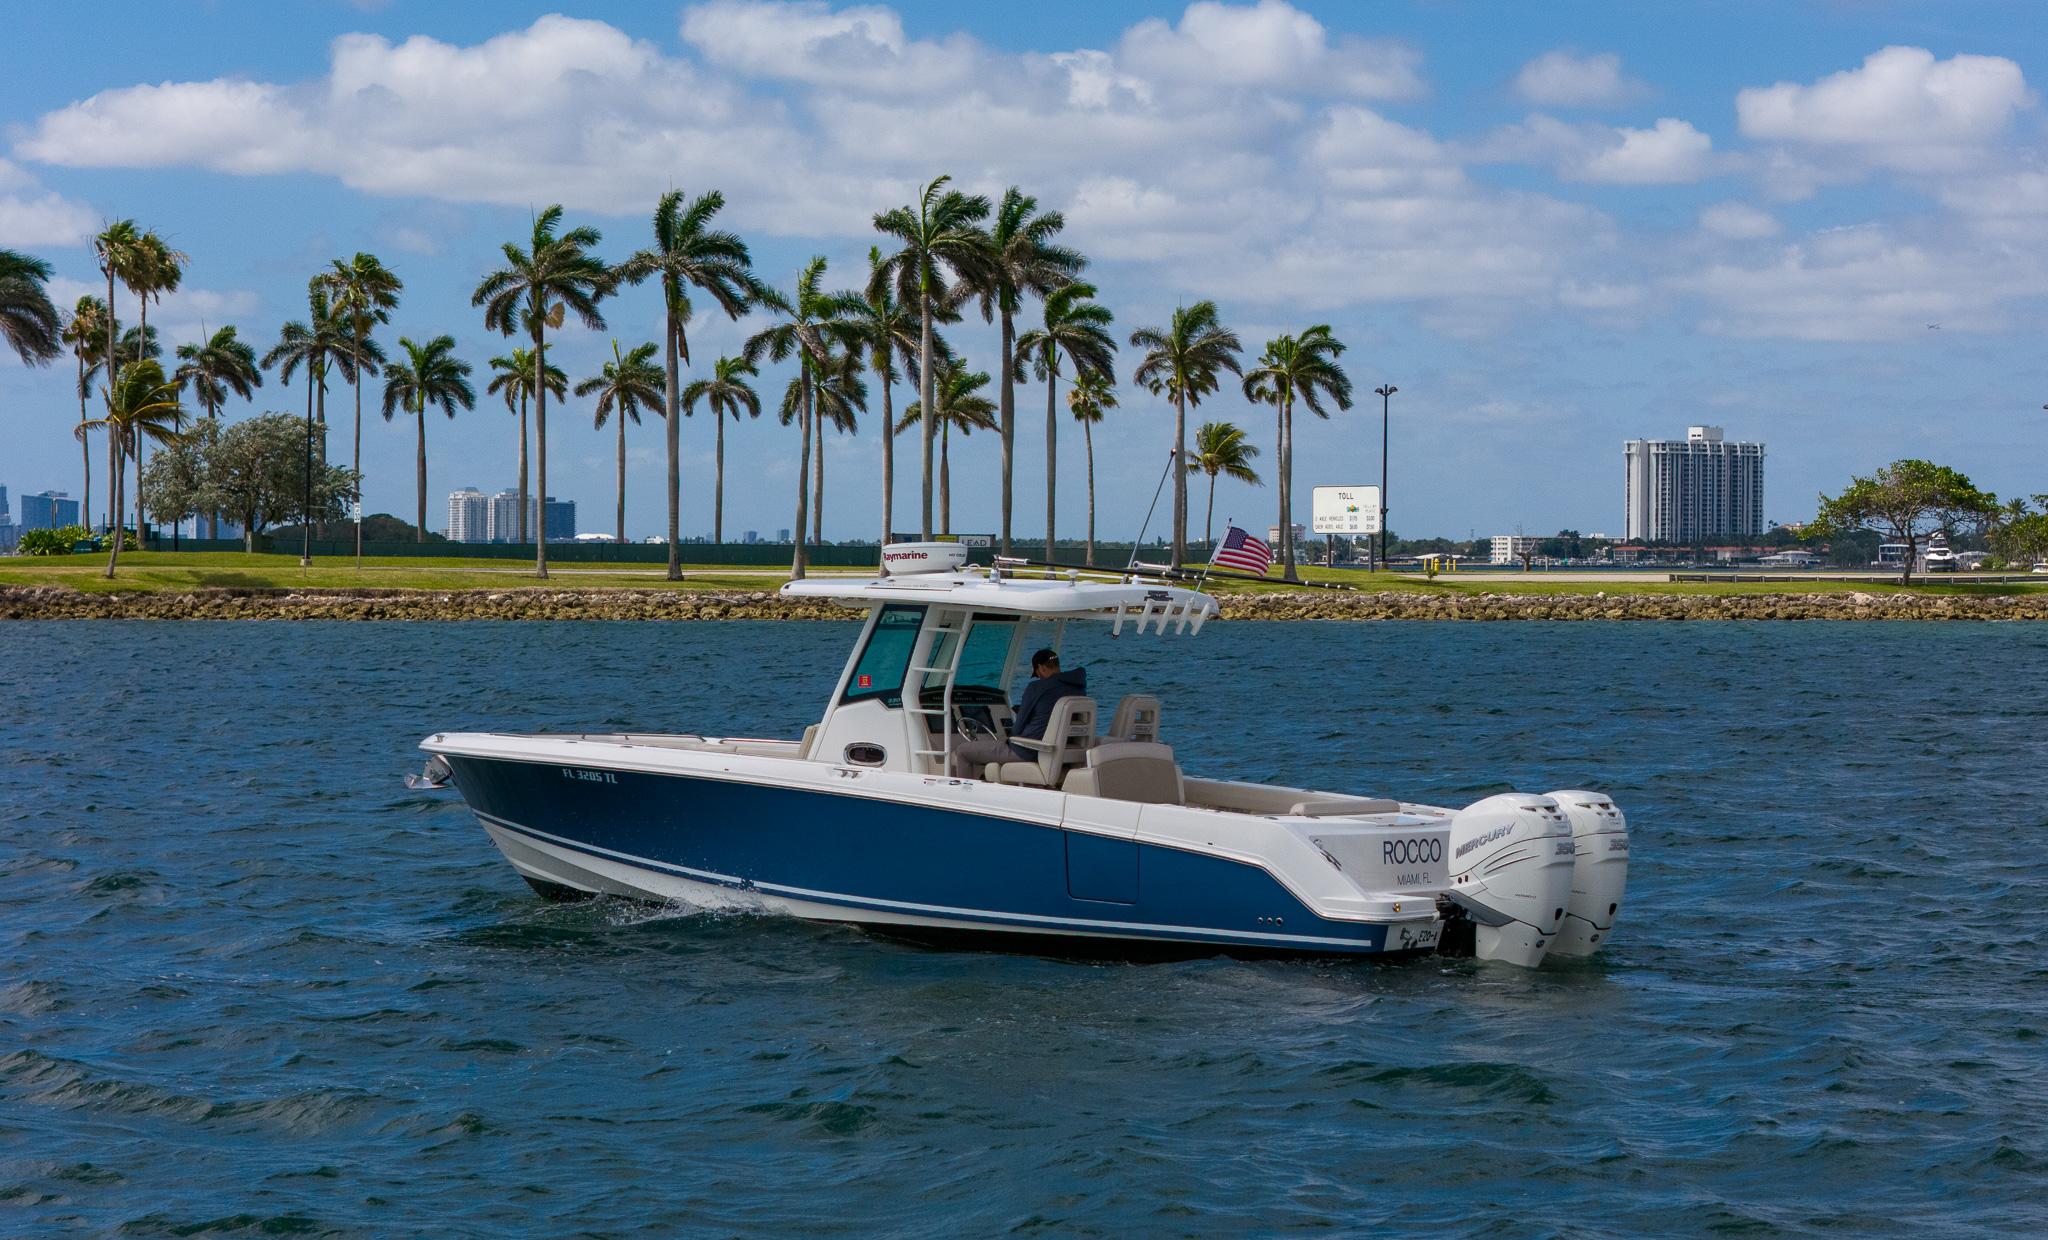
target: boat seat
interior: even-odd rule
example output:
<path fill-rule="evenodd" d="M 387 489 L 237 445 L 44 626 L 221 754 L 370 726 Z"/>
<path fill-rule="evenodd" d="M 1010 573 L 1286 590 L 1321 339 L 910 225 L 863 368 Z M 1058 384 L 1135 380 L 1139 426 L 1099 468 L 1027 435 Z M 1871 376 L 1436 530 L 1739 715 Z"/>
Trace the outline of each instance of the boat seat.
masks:
<path fill-rule="evenodd" d="M 1070 695 L 1055 702 L 1042 740 L 1010 737 L 1010 744 L 1038 753 L 1035 761 L 1012 761 L 987 764 L 983 777 L 991 782 L 1053 788 L 1060 788 L 1066 770 L 1082 764 L 1094 742 L 1098 706 L 1092 698 Z"/>
<path fill-rule="evenodd" d="M 1155 742 L 1105 741 L 1088 750 L 1085 766 L 1067 773 L 1061 788 L 1068 793 L 1145 804 L 1183 804 L 1184 794 L 1180 773 L 1170 746 Z"/>
<path fill-rule="evenodd" d="M 1107 734 L 1108 741 L 1159 742 L 1161 703 L 1157 697 L 1149 694 L 1129 694 L 1120 699 Z"/>
<path fill-rule="evenodd" d="M 1399 811 L 1399 803 L 1391 799 L 1381 798 L 1337 797 L 1302 801 L 1293 804 L 1287 811 L 1289 815 L 1316 817 L 1393 813 Z"/>

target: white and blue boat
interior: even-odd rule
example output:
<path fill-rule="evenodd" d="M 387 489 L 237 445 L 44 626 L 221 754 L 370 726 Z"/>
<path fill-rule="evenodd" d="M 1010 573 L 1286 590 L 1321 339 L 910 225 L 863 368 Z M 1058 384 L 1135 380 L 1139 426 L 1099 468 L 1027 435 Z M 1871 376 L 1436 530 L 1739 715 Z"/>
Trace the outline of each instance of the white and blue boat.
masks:
<path fill-rule="evenodd" d="M 1011 693 L 1033 648 L 1058 648 L 1070 623 L 1104 624 L 1117 634 L 1168 641 L 1196 639 L 1219 611 L 1209 594 L 1130 576 L 969 567 L 956 543 L 889 544 L 878 577 L 792 581 L 784 596 L 838 601 L 866 617 L 817 723 L 793 740 L 686 734 L 436 733 L 421 744 L 431 758 L 415 786 L 454 785 L 517 873 L 548 897 L 614 896 L 708 907 L 760 909 L 928 940 L 1070 955 L 1244 954 L 1375 955 L 1460 952 L 1534 967 L 1547 956 L 1592 954 L 1611 934 L 1625 883 L 1629 841 L 1624 817 L 1606 795 L 1579 791 L 1495 795 L 1455 811 L 1369 794 L 1264 785 L 1188 775 L 1175 758 L 1170 708 L 1150 694 L 1127 694 L 1107 712 L 1082 695 L 1059 698 L 1041 740 L 1019 743 L 1032 757 L 954 774 L 964 737 L 1009 734 Z"/>

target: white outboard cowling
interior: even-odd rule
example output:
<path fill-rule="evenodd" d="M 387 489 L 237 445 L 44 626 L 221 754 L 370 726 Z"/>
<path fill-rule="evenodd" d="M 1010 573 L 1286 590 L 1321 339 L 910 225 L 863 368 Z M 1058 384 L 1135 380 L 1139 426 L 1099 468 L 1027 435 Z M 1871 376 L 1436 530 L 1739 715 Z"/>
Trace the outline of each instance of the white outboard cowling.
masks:
<path fill-rule="evenodd" d="M 1531 967 L 1539 965 L 1563 921 L 1572 886 L 1574 851 L 1570 822 L 1552 797 L 1511 793 L 1488 797 L 1458 812 L 1452 820 L 1450 842 L 1451 899 L 1467 911 L 1475 924 L 1475 956 Z"/>
<path fill-rule="evenodd" d="M 1548 950 L 1565 956 L 1590 956 L 1604 944 L 1612 930 L 1625 889 L 1629 854 L 1629 838 L 1625 816 L 1606 794 L 1576 790 L 1566 790 L 1549 793 L 1570 821 L 1574 843 L 1573 878 L 1564 926 Z"/>

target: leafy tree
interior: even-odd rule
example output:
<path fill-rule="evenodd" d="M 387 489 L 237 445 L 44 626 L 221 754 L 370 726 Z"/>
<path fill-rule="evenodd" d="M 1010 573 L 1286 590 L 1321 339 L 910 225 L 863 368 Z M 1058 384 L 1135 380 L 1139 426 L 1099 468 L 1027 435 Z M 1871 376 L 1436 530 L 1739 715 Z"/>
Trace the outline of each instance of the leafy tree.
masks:
<path fill-rule="evenodd" d="M 487 388 L 489 393 L 501 396 L 509 412 L 516 412 L 519 421 L 517 541 L 526 542 L 529 480 L 527 417 L 537 373 L 533 350 L 521 346 L 489 361 L 493 376 Z M 544 380 L 550 395 L 560 400 L 567 400 L 567 376 L 562 369 L 551 364 L 545 367 Z"/>
<path fill-rule="evenodd" d="M 1907 546 L 1901 584 L 1909 584 L 1920 541 L 1934 531 L 1953 531 L 1963 525 L 1984 523 L 1998 514 L 1996 497 L 1979 489 L 1957 470 L 1918 459 L 1904 459 L 1881 468 L 1869 477 L 1853 477 L 1849 486 L 1837 497 L 1820 496 L 1817 518 L 1807 529 L 1819 538 L 1856 530 L 1873 530 Z"/>
<path fill-rule="evenodd" d="M 846 293 L 826 293 L 820 287 L 828 264 L 823 256 L 814 256 L 798 277 L 793 297 L 785 298 L 775 290 L 765 290 L 760 303 L 784 318 L 748 338 L 741 353 L 748 364 L 757 366 L 763 358 L 779 363 L 796 357 L 799 370 L 785 392 L 780 411 L 783 424 L 797 423 L 800 431 L 796 516 L 793 532 L 792 580 L 804 577 L 808 565 L 804 536 L 810 504 L 811 439 L 821 400 L 841 399 L 846 393 L 840 357 L 861 347 L 861 325 L 852 317 L 859 312 L 859 300 Z M 824 390 L 829 383 L 838 385 L 832 392 Z"/>
<path fill-rule="evenodd" d="M 163 444 L 175 438 L 171 423 L 182 414 L 178 385 L 168 380 L 157 362 L 144 359 L 121 367 L 117 377 L 107 390 L 107 410 L 103 417 L 80 424 L 77 433 L 82 436 L 92 429 L 106 429 L 109 440 L 110 511 L 118 515 L 122 509 L 122 489 L 125 479 L 125 453 L 146 436 Z M 121 540 L 114 539 L 104 576 L 112 580 L 117 566 Z M 136 501 L 138 518 L 137 537 L 141 537 L 140 516 L 143 501 L 139 495 Z M 138 488 L 142 469 L 138 463 Z"/>
<path fill-rule="evenodd" d="M 916 309 L 920 326 L 917 367 L 920 389 L 919 408 L 934 408 L 935 361 L 934 324 L 945 307 L 974 286 L 992 283 L 985 275 L 992 264 L 991 242 L 978 224 L 990 214 L 988 199 L 948 189 L 951 177 L 942 174 L 924 187 L 917 202 L 874 215 L 873 227 L 901 242 L 902 248 L 884 260 L 871 274 L 870 292 L 883 285 L 894 284 L 899 301 Z M 935 426 L 927 422 L 921 429 L 922 478 L 921 537 L 932 536 Z M 950 287 L 945 274 L 950 271 L 959 288 Z"/>
<path fill-rule="evenodd" d="M 656 348 L 652 342 L 640 345 L 629 353 L 622 353 L 615 339 L 613 343 L 614 361 L 603 365 L 601 373 L 579 384 L 575 390 L 578 396 L 599 396 L 594 411 L 594 429 L 602 430 L 609 417 L 617 423 L 617 479 L 616 542 L 625 543 L 625 424 L 628 418 L 638 425 L 642 409 L 658 412 L 662 409 L 664 374 L 652 361 Z"/>
<path fill-rule="evenodd" d="M 485 327 L 508 335 L 524 327 L 534 343 L 537 490 L 542 499 L 536 533 L 536 576 L 547 577 L 546 509 L 547 479 L 546 402 L 546 330 L 560 327 L 572 311 L 588 330 L 603 331 L 606 325 L 597 303 L 613 288 L 613 273 L 591 251 L 602 240 L 598 230 L 584 225 L 558 234 L 564 212 L 558 203 L 544 210 L 534 219 L 529 249 L 507 241 L 502 249 L 506 265 L 485 276 L 473 294 L 472 304 L 485 309 Z"/>
<path fill-rule="evenodd" d="M 1025 351 L 1017 343 L 1014 321 L 1027 293 L 1043 298 L 1077 278 L 1088 261 L 1078 251 L 1056 244 L 1053 239 L 1064 227 L 1064 216 L 1058 211 L 1038 212 L 1037 200 L 1013 185 L 1006 190 L 989 225 L 987 263 L 972 283 L 985 321 L 999 317 L 1001 357 L 1008 359 Z M 1012 536 L 1014 434 L 1014 386 L 1018 376 L 1007 362 L 1002 371 L 999 399 L 999 421 L 1001 433 L 1001 499 L 1000 554 L 1009 555 Z M 1048 395 L 1048 459 L 1051 452 L 1052 396 Z M 1048 560 L 1053 540 L 1048 523 Z"/>
<path fill-rule="evenodd" d="M 202 344 L 181 344 L 175 352 L 180 363 L 172 378 L 184 388 L 190 388 L 203 409 L 207 423 L 217 423 L 220 408 L 230 392 L 245 399 L 252 399 L 254 389 L 262 385 L 262 377 L 253 348 L 238 338 L 236 328 L 231 325 L 217 330 Z M 218 536 L 218 512 L 208 514 L 211 519 L 209 538 Z M 209 437 L 217 433 L 217 425 L 204 431 Z"/>
<path fill-rule="evenodd" d="M 720 357 L 714 364 L 712 377 L 693 381 L 683 392 L 681 398 L 684 413 L 691 416 L 701 400 L 717 424 L 715 455 L 714 520 L 713 542 L 722 543 L 722 508 L 724 473 L 724 417 L 729 414 L 737 422 L 743 413 L 757 419 L 760 415 L 759 396 L 747 382 L 748 376 L 758 376 L 757 368 L 743 358 Z"/>
<path fill-rule="evenodd" d="M 1213 550 L 1215 546 L 1213 535 L 1213 505 L 1216 480 L 1220 474 L 1255 485 L 1264 485 L 1250 463 L 1259 453 L 1259 449 L 1251 443 L 1242 428 L 1228 422 L 1208 422 L 1197 430 L 1194 455 L 1187 463 L 1187 472 L 1206 474 L 1209 480 L 1209 491 L 1205 519 L 1205 540 Z"/>
<path fill-rule="evenodd" d="M 229 425 L 202 453 L 205 482 L 203 505 L 229 513 L 244 527 L 245 547 L 254 552 L 258 535 L 283 519 L 310 516 L 314 522 L 339 521 L 346 502 L 356 493 L 359 480 L 352 470 L 322 463 L 313 465 L 311 493 L 307 491 L 305 467 L 308 454 L 308 429 L 293 414 L 269 412 Z M 326 426 L 316 424 L 312 429 L 311 455 L 316 462 L 325 461 Z"/>
<path fill-rule="evenodd" d="M 1092 442 L 1092 426 L 1101 422 L 1106 412 L 1118 406 L 1112 372 L 1089 370 L 1081 373 L 1068 391 L 1068 405 L 1073 416 L 1083 427 L 1087 461 L 1088 519 L 1085 563 L 1092 567 L 1095 562 L 1095 528 L 1096 510 Z"/>
<path fill-rule="evenodd" d="M 943 529 L 951 533 L 949 444 L 951 432 L 957 428 L 964 437 L 976 429 L 997 430 L 996 406 L 980 391 L 990 383 L 991 376 L 984 372 L 969 372 L 958 359 L 946 359 L 932 385 L 938 402 L 931 419 L 925 419 L 923 402 L 915 402 L 908 407 L 895 430 L 899 433 L 912 427 L 934 423 L 940 426 L 939 471 L 940 520 Z"/>
<path fill-rule="evenodd" d="M 417 457 L 416 462 L 417 502 L 416 541 L 425 542 L 427 492 L 426 411 L 437 406 L 452 420 L 458 408 L 474 409 L 475 392 L 469 380 L 471 366 L 452 355 L 456 343 L 451 335 L 440 335 L 421 345 L 403 336 L 399 342 L 405 357 L 386 366 L 381 416 L 389 423 L 399 407 L 415 415 L 417 427 Z M 358 553 L 360 549 L 360 526 L 358 522 Z"/>
<path fill-rule="evenodd" d="M 1133 375 L 1133 381 L 1155 394 L 1166 394 L 1175 406 L 1174 507 L 1171 563 L 1178 570 L 1186 560 L 1187 499 L 1186 486 L 1186 410 L 1217 390 L 1220 370 L 1241 374 L 1237 356 L 1243 348 L 1236 334 L 1221 325 L 1216 303 L 1207 300 L 1176 309 L 1166 329 L 1141 328 L 1131 333 L 1129 344 L 1147 351 Z"/>
<path fill-rule="evenodd" d="M 1319 417 L 1328 418 L 1323 399 L 1332 399 L 1340 410 L 1351 408 L 1351 381 L 1335 360 L 1346 348 L 1332 334 L 1328 325 L 1315 325 L 1295 337 L 1283 335 L 1269 342 L 1258 364 L 1243 377 L 1243 388 L 1247 399 L 1275 404 L 1278 417 L 1278 471 L 1280 555 L 1286 579 L 1298 580 L 1292 509 L 1293 409 L 1298 400 Z"/>
<path fill-rule="evenodd" d="M 2041 505 L 2045 511 L 2034 512 L 2025 499 L 2017 498 L 2006 503 L 1990 530 L 1988 540 L 1991 550 L 2001 559 L 2011 564 L 2021 565 L 2048 561 L 2048 495 L 2036 495 L 2033 502 Z"/>
<path fill-rule="evenodd" d="M 109 338 L 106 303 L 89 294 L 78 299 L 62 332 L 62 341 L 71 347 L 76 361 L 76 384 L 79 403 L 79 424 L 81 428 L 89 419 L 87 404 L 92 379 L 104 365 L 106 343 Z M 85 521 L 91 522 L 91 470 L 89 440 L 80 433 L 83 468 L 83 486 L 80 512 Z M 109 525 L 115 524 L 110 516 Z"/>
<path fill-rule="evenodd" d="M 63 352 L 60 316 L 45 287 L 54 270 L 47 261 L 0 247 L 0 340 L 15 351 L 24 365 L 44 365 Z"/>
<path fill-rule="evenodd" d="M 693 313 L 688 293 L 693 288 L 707 292 L 734 321 L 767 291 L 752 271 L 749 250 L 737 235 L 709 227 L 725 203 L 722 194 L 714 190 L 684 204 L 684 193 L 672 189 L 660 198 L 653 217 L 654 246 L 631 255 L 615 272 L 617 278 L 636 285 L 650 277 L 656 278 L 662 295 L 665 326 L 665 391 L 663 405 L 668 472 L 668 580 L 681 580 L 680 535 L 679 368 L 690 363 L 686 327 Z"/>
<path fill-rule="evenodd" d="M 1114 318 L 1108 309 L 1093 300 L 1097 290 L 1089 283 L 1069 282 L 1045 294 L 1043 326 L 1026 333 L 1016 344 L 1014 366 L 1021 370 L 1028 362 L 1035 376 L 1047 383 L 1046 443 L 1046 559 L 1054 561 L 1057 468 L 1057 383 L 1062 353 L 1072 360 L 1077 374 L 1112 372 L 1117 345 L 1107 329 Z M 1010 423 L 1005 419 L 1006 458 Z M 1005 395 L 1009 377 L 1006 372 Z"/>
<path fill-rule="evenodd" d="M 162 520 L 181 522 L 206 510 L 203 506 L 207 496 L 204 458 L 207 440 L 195 432 L 174 437 L 146 464 L 141 481 L 148 509 Z"/>

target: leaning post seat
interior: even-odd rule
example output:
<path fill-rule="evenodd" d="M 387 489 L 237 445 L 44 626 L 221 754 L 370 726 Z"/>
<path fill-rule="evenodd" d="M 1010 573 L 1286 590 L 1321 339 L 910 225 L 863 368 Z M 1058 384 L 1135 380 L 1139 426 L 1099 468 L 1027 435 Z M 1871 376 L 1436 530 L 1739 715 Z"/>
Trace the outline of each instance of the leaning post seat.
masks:
<path fill-rule="evenodd" d="M 1128 694 L 1119 701 L 1106 737 L 1111 741 L 1156 742 L 1160 740 L 1160 719 L 1161 703 L 1157 697 L 1149 694 Z"/>
<path fill-rule="evenodd" d="M 1146 804 L 1184 804 L 1182 778 L 1170 746 L 1154 742 L 1106 741 L 1088 750 L 1085 766 L 1067 773 L 1061 787 L 1066 793 Z"/>
<path fill-rule="evenodd" d="M 1067 769 L 1081 764 L 1094 743 L 1098 707 L 1093 698 L 1070 696 L 1058 700 L 1053 707 L 1042 739 L 1010 737 L 1010 744 L 1038 753 L 1035 761 L 1013 761 L 987 764 L 983 777 L 991 782 L 1059 788 Z"/>

